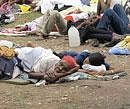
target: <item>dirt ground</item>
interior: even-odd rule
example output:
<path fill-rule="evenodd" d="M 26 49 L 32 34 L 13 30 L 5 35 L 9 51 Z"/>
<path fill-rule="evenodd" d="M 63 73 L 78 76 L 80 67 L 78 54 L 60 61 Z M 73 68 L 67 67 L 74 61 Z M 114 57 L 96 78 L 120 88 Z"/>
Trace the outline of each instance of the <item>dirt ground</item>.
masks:
<path fill-rule="evenodd" d="M 4 83 L 0 83 L 0 109 L 130 109 L 130 73 L 130 57 L 128 56 L 111 56 L 107 54 L 108 48 L 99 47 L 99 48 L 90 47 L 89 45 L 83 45 L 79 47 L 75 48 L 70 48 L 68 45 L 68 40 L 65 40 L 65 37 L 53 38 L 52 38 L 45 40 L 40 39 L 42 38 L 36 37 L 1 37 L 0 39 L 4 39 L 12 41 L 16 43 L 22 44 L 26 45 L 27 41 L 31 41 L 37 46 L 41 46 L 46 48 L 50 48 L 56 51 L 69 50 L 75 50 L 80 52 L 81 51 L 85 49 L 87 49 L 91 51 L 99 51 L 107 55 L 107 62 L 111 64 L 113 66 L 117 68 L 122 68 L 129 74 L 125 77 L 117 80 L 107 81 L 85 80 L 80 80 L 72 82 L 65 83 L 59 84 L 53 84 L 46 86 L 35 87 L 35 86 L 31 84 L 29 85 L 16 85 Z"/>

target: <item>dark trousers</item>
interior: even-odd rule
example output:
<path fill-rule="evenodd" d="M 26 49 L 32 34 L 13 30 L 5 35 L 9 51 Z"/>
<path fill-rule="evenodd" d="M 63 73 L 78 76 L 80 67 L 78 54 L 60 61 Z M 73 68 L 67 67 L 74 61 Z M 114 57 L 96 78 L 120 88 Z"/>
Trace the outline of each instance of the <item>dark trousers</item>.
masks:
<path fill-rule="evenodd" d="M 117 4 L 113 7 L 113 11 L 112 9 L 107 9 L 104 13 L 104 14 L 100 20 L 96 28 L 99 29 L 108 30 L 110 26 L 112 27 L 115 33 L 119 34 L 123 35 L 121 34 L 125 34 L 127 33 L 129 20 L 122 6 L 118 4 Z"/>
<path fill-rule="evenodd" d="M 96 39 L 103 43 L 103 42 L 107 41 L 111 41 L 112 39 L 112 32 L 100 29 L 98 29 L 94 27 L 88 27 L 86 28 L 80 28 L 79 30 L 81 43 L 84 43 L 86 40 L 91 39 Z"/>

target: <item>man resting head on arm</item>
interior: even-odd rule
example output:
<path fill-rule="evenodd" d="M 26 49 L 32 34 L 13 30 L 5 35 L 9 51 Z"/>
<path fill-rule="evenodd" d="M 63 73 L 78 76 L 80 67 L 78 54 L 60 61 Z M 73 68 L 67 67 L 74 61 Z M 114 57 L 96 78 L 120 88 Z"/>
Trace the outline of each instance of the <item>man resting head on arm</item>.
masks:
<path fill-rule="evenodd" d="M 43 73 L 39 72 L 33 72 L 33 71 L 29 73 L 29 77 L 31 78 L 40 79 L 46 80 L 47 83 L 54 83 L 60 79 L 60 78 L 71 74 L 77 71 L 78 71 L 79 67 L 79 65 L 77 65 L 75 60 L 70 56 L 64 56 L 63 59 L 62 59 L 58 62 L 50 67 L 46 72 L 41 72 Z"/>

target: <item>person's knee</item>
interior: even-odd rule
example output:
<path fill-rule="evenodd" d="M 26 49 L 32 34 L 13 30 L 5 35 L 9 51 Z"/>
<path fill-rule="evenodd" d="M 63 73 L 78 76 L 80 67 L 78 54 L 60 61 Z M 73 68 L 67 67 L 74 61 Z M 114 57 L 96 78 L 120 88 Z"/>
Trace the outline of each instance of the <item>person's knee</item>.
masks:
<path fill-rule="evenodd" d="M 55 10 L 54 9 L 51 13 L 52 16 L 56 16 L 60 14 L 58 11 Z"/>
<path fill-rule="evenodd" d="M 61 16 L 59 12 L 55 10 L 51 12 L 50 17 L 54 19 L 58 18 L 58 20 L 60 16 Z"/>
<path fill-rule="evenodd" d="M 112 10 L 121 8 L 123 7 L 119 4 L 115 4 L 113 8 L 114 9 Z"/>
<path fill-rule="evenodd" d="M 105 9 L 104 15 L 109 16 L 113 15 L 114 11 L 111 9 L 107 9 L 106 11 Z"/>

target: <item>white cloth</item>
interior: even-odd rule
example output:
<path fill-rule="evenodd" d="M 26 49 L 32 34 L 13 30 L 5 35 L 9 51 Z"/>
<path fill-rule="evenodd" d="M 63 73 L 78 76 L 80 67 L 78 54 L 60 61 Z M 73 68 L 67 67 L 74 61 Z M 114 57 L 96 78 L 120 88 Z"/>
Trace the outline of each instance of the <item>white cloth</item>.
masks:
<path fill-rule="evenodd" d="M 106 69 L 105 65 L 98 66 L 94 66 L 89 64 L 85 64 L 81 67 L 85 70 L 95 71 L 99 72 L 104 71 L 106 71 Z"/>
<path fill-rule="evenodd" d="M 4 40 L 0 40 L 0 46 L 5 46 L 11 48 L 14 46 L 14 43 L 10 41 Z"/>
<path fill-rule="evenodd" d="M 60 61 L 60 58 L 54 55 L 55 54 L 51 54 L 47 56 L 45 56 L 45 55 L 40 58 L 39 59 L 33 66 L 32 69 L 32 71 L 36 72 L 43 73 L 47 72 L 50 68 L 54 67 L 54 65 Z"/>
<path fill-rule="evenodd" d="M 37 6 L 41 8 L 41 13 L 43 14 L 48 10 L 53 10 L 56 3 L 57 4 L 58 4 L 59 9 L 60 8 L 64 6 L 65 5 L 79 6 L 82 6 L 82 4 L 80 0 L 40 0 L 37 5 Z"/>
<path fill-rule="evenodd" d="M 21 64 L 23 65 L 25 71 L 30 72 L 32 68 L 33 65 L 42 58 L 46 58 L 45 59 L 48 57 L 53 55 L 53 53 L 51 49 L 45 49 L 41 47 L 37 47 L 33 48 L 29 47 L 21 47 L 23 48 L 18 48 L 14 50 L 17 52 L 18 52 L 18 57 L 22 60 Z"/>
<path fill-rule="evenodd" d="M 71 14 L 68 16 L 72 16 L 74 21 L 75 22 L 81 19 L 87 19 L 88 17 L 88 13 L 86 12 L 81 12 L 83 13 L 75 14 Z"/>

